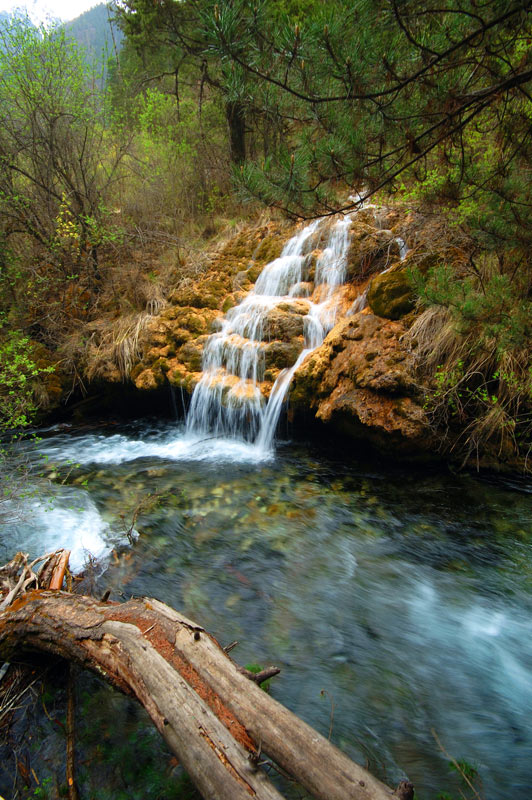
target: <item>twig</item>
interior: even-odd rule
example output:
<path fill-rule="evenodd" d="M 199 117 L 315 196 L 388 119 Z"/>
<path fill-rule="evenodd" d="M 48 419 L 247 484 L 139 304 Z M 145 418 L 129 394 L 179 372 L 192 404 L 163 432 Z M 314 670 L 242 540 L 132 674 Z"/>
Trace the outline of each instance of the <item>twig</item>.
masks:
<path fill-rule="evenodd" d="M 281 672 L 280 668 L 279 668 L 273 666 L 268 668 L 264 669 L 259 672 L 255 673 L 243 667 L 238 668 L 241 673 L 248 678 L 259 685 L 260 685 L 267 680 Z"/>
<path fill-rule="evenodd" d="M 448 753 L 442 743 L 434 729 L 431 729 L 431 733 L 441 751 L 449 760 L 462 778 L 472 791 L 476 800 L 483 800 L 483 799 L 462 768 L 453 756 Z"/>
<path fill-rule="evenodd" d="M 67 712 L 66 723 L 67 745 L 66 775 L 68 791 L 68 800 L 79 800 L 79 796 L 75 780 L 75 672 L 76 668 L 71 664 L 69 666 L 67 688 Z"/>
<path fill-rule="evenodd" d="M 35 559 L 29 564 L 27 563 L 28 553 L 24 554 L 20 554 L 23 568 L 21 574 L 17 583 L 8 593 L 0 604 L 0 611 L 5 610 L 13 601 L 20 592 L 24 592 L 29 584 L 33 582 L 38 583 L 38 578 L 33 571 L 33 567 L 38 563 L 49 558 L 52 554 L 50 553 Z"/>
<path fill-rule="evenodd" d="M 333 698 L 332 697 L 327 690 L 323 689 L 319 692 L 322 697 L 328 696 L 331 704 L 330 722 L 330 726 L 329 730 L 328 739 L 330 741 L 332 734 L 334 719 L 334 711 L 335 707 Z"/>

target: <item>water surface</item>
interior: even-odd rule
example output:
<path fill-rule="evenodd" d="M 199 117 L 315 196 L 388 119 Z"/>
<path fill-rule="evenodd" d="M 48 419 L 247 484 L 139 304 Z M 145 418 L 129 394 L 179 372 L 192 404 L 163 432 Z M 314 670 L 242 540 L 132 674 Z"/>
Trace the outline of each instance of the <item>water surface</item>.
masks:
<path fill-rule="evenodd" d="M 532 565 L 531 548 L 532 486 L 524 480 L 506 481 L 388 466 L 357 455 L 355 444 L 347 443 L 341 457 L 323 447 L 285 442 L 269 457 L 247 443 L 189 437 L 179 427 L 146 422 L 85 431 L 49 430 L 40 443 L 27 445 L 27 455 L 36 471 L 53 479 L 34 478 L 41 491 L 4 516 L 0 553 L 2 562 L 22 547 L 36 554 L 60 545 L 72 547 L 77 568 L 90 553 L 108 564 L 100 584 L 111 587 L 116 598 L 142 594 L 157 596 L 208 628 L 223 643 L 240 640 L 232 655 L 241 663 L 278 664 L 283 671 L 273 686 L 274 695 L 346 751 L 392 785 L 406 774 L 415 784 L 419 798 L 434 798 L 439 791 L 455 791 L 445 758 L 435 741 L 433 731 L 450 754 L 479 766 L 487 798 L 529 798 L 530 790 L 532 687 Z"/>

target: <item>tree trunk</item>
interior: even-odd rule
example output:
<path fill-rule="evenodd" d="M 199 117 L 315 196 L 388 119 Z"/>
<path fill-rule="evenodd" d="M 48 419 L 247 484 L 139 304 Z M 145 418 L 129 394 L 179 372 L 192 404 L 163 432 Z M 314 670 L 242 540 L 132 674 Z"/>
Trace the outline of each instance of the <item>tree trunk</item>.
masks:
<path fill-rule="evenodd" d="M 135 599 L 119 605 L 59 591 L 33 590 L 19 596 L 0 616 L 0 658 L 9 659 L 16 650 L 41 650 L 56 654 L 93 670 L 127 694 L 137 698 L 146 708 L 154 723 L 205 798 L 220 800 L 281 800 L 281 796 L 260 768 L 263 754 L 268 756 L 319 800 L 389 800 L 393 792 L 365 770 L 351 761 L 324 738 L 264 692 L 252 682 L 203 628 L 155 599 Z"/>
<path fill-rule="evenodd" d="M 242 164 L 245 160 L 246 156 L 245 135 L 245 116 L 243 104 L 238 101 L 228 101 L 225 108 L 229 131 L 230 147 L 230 156 L 233 164 Z"/>

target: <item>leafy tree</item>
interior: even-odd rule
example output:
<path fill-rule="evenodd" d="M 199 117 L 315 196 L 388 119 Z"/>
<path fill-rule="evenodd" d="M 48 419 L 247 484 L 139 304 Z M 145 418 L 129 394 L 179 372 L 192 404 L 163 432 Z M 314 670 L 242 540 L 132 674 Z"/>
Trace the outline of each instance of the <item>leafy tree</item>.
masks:
<path fill-rule="evenodd" d="M 65 276 L 75 273 L 81 266 L 91 271 L 93 279 L 98 278 L 98 250 L 102 237 L 102 227 L 105 217 L 105 199 L 119 176 L 119 168 L 127 148 L 127 138 L 113 141 L 113 147 L 109 147 L 110 112 L 97 88 L 97 81 L 86 65 L 79 49 L 60 30 L 49 32 L 33 28 L 16 21 L 0 30 L 0 222 L 6 240 L 23 235 Z"/>

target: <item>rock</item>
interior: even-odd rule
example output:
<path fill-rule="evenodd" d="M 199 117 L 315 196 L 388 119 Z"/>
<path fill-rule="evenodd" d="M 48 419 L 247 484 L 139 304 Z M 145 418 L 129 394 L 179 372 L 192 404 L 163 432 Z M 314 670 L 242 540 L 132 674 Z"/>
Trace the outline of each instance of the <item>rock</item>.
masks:
<path fill-rule="evenodd" d="M 400 258 L 400 247 L 392 230 L 384 230 L 370 227 L 366 224 L 357 224 L 353 231 L 353 241 L 349 251 L 346 269 L 347 279 L 351 281 L 360 281 L 368 276 L 377 272 L 381 272 L 389 267 Z"/>
<path fill-rule="evenodd" d="M 194 340 L 186 343 L 177 351 L 177 357 L 181 363 L 185 365 L 190 372 L 200 372 L 202 367 L 202 362 L 203 346 L 208 336 L 203 337 L 198 337 Z"/>
<path fill-rule="evenodd" d="M 356 388 L 348 379 L 343 379 L 335 387 L 329 398 L 321 403 L 316 415 L 318 419 L 332 424 L 337 430 L 348 433 L 354 437 L 367 439 L 384 448 L 389 447 L 392 442 L 396 450 L 413 453 L 430 451 L 434 444 L 424 411 L 421 406 L 409 397 L 397 398 L 389 397 L 368 389 Z"/>
<path fill-rule="evenodd" d="M 314 408 L 317 418 L 360 438 L 368 438 L 382 445 L 392 436 L 398 447 L 431 449 L 432 436 L 415 377 L 414 357 L 402 344 L 401 339 L 406 330 L 402 323 L 383 319 L 365 311 L 340 321 L 326 338 L 323 344 L 306 359 L 296 373 L 290 395 L 292 405 L 301 408 Z"/>
<path fill-rule="evenodd" d="M 292 342 L 288 343 L 279 341 L 274 341 L 267 344 L 263 349 L 264 359 L 264 364 L 267 371 L 273 368 L 281 369 L 293 366 L 303 347 L 303 339 L 297 342 Z"/>
<path fill-rule="evenodd" d="M 144 369 L 136 378 L 134 382 L 136 387 L 139 389 L 147 391 L 156 389 L 162 382 L 158 375 L 157 377 L 152 369 Z"/>
<path fill-rule="evenodd" d="M 415 296 L 407 267 L 399 266 L 374 277 L 369 287 L 367 297 L 368 303 L 374 313 L 391 320 L 396 320 L 413 310 L 415 303 Z"/>
<path fill-rule="evenodd" d="M 314 290 L 314 283 L 309 281 L 302 281 L 294 286 L 291 291 L 291 295 L 295 298 L 306 298 L 311 297 Z"/>
<path fill-rule="evenodd" d="M 284 342 L 288 342 L 303 335 L 304 329 L 304 318 L 309 306 L 302 301 L 296 301 L 293 303 L 282 303 L 270 310 L 266 316 L 264 325 L 263 340 L 279 340 Z"/>

